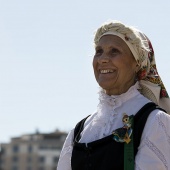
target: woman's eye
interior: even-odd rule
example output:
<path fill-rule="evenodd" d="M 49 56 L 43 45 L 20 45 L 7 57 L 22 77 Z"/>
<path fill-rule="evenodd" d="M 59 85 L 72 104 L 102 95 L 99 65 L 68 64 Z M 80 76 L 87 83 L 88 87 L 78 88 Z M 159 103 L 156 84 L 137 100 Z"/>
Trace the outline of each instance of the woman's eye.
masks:
<path fill-rule="evenodd" d="M 102 54 L 103 50 L 102 49 L 98 49 L 98 51 L 97 49 L 95 54 L 97 55 Z"/>
<path fill-rule="evenodd" d="M 115 53 L 113 54 L 120 52 L 116 49 L 114 48 L 110 51 L 113 53 Z"/>

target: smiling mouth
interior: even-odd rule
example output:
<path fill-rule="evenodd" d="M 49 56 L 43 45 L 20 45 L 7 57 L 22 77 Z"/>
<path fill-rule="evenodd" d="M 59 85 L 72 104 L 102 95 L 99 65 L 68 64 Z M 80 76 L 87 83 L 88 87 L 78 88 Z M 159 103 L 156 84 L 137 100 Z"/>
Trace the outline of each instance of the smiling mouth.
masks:
<path fill-rule="evenodd" d="M 106 69 L 104 70 L 100 70 L 101 75 L 102 74 L 112 73 L 115 72 L 111 69 Z"/>

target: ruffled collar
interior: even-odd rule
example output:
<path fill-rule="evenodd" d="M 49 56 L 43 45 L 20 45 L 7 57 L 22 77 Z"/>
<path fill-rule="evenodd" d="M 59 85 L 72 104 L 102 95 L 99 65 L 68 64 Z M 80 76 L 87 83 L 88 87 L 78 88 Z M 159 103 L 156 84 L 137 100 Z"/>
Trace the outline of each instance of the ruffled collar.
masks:
<path fill-rule="evenodd" d="M 120 109 L 123 104 L 124 103 L 132 98 L 133 98 L 139 94 L 138 88 L 139 89 L 140 89 L 139 85 L 137 82 L 134 86 L 130 87 L 128 91 L 127 92 L 120 95 L 112 95 L 110 96 L 105 93 L 103 89 L 100 89 L 99 94 L 99 103 L 97 107 L 97 112 L 96 112 L 88 118 L 86 122 L 85 121 L 84 129 L 81 134 L 82 138 L 81 137 L 80 142 L 85 142 L 87 143 L 104 137 L 108 135 L 115 129 L 122 126 L 122 121 L 116 121 L 119 119 L 121 120 L 122 118 L 122 114 L 124 111 Z M 90 136 L 89 134 L 90 132 Z"/>
<path fill-rule="evenodd" d="M 98 122 L 100 122 L 100 125 L 103 125 L 107 123 L 108 122 L 113 122 L 111 118 L 112 117 L 116 118 L 118 114 L 118 113 L 115 109 L 119 107 L 124 103 L 134 97 L 139 94 L 138 88 L 139 90 L 140 88 L 138 81 L 137 83 L 129 88 L 127 92 L 120 95 L 110 95 L 112 96 L 107 95 L 103 89 L 100 89 L 99 94 L 99 101 L 100 101 L 97 107 L 97 113 L 94 118 L 93 121 L 93 126 L 98 126 Z"/>
<path fill-rule="evenodd" d="M 105 93 L 104 89 L 100 88 L 99 93 L 99 98 L 100 104 L 105 103 L 106 105 L 106 103 L 112 106 L 114 106 L 119 103 L 119 104 L 123 103 L 127 101 L 131 98 L 140 93 L 139 92 L 138 90 L 141 89 L 139 85 L 139 82 L 136 82 L 135 85 L 131 86 L 128 90 L 127 92 L 123 93 L 120 95 L 112 95 L 110 96 Z"/>

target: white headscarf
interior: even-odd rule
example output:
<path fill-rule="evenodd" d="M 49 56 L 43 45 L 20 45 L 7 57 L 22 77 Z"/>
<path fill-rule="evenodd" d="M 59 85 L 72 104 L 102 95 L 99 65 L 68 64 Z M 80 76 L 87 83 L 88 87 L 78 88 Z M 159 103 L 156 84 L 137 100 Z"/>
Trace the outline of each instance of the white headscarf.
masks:
<path fill-rule="evenodd" d="M 133 27 L 129 27 L 118 21 L 112 21 L 101 26 L 96 32 L 94 39 L 94 43 L 97 45 L 101 37 L 105 35 L 115 35 L 119 37 L 127 44 L 133 55 L 138 65 L 140 66 L 140 70 L 137 72 L 137 76 L 139 83 L 141 87 L 141 93 L 150 100 L 154 102 L 164 109 L 169 113 L 170 113 L 170 100 L 168 94 L 160 77 L 158 74 L 155 61 L 154 52 L 150 41 L 146 36 L 145 34 Z"/>

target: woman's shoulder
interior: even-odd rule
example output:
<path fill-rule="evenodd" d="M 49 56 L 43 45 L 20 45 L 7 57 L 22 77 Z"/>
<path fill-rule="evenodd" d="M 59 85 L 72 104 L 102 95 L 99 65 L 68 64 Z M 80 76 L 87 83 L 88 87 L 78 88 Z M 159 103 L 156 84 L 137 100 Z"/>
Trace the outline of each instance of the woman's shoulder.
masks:
<path fill-rule="evenodd" d="M 155 110 L 151 112 L 148 118 L 147 122 L 150 123 L 154 123 L 154 121 L 157 125 L 161 125 L 162 123 L 166 125 L 166 127 L 169 127 L 170 129 L 170 115 L 162 110 L 158 109 L 155 109 Z"/>
<path fill-rule="evenodd" d="M 143 133 L 142 137 L 145 138 L 157 138 L 158 136 L 161 137 L 159 136 L 164 136 L 164 135 L 169 138 L 170 134 L 170 115 L 163 111 L 158 109 L 155 109 L 155 110 L 151 112 L 147 120 Z"/>
<path fill-rule="evenodd" d="M 153 166 L 149 169 L 168 169 L 170 166 L 170 115 L 169 115 L 163 111 L 158 109 L 152 111 L 149 116 L 145 125 L 141 139 L 140 145 L 138 149 L 138 153 L 136 157 L 136 166 L 142 167 L 141 168 L 141 169 L 145 169 L 149 167 L 150 167 L 150 162 L 154 162 Z"/>

